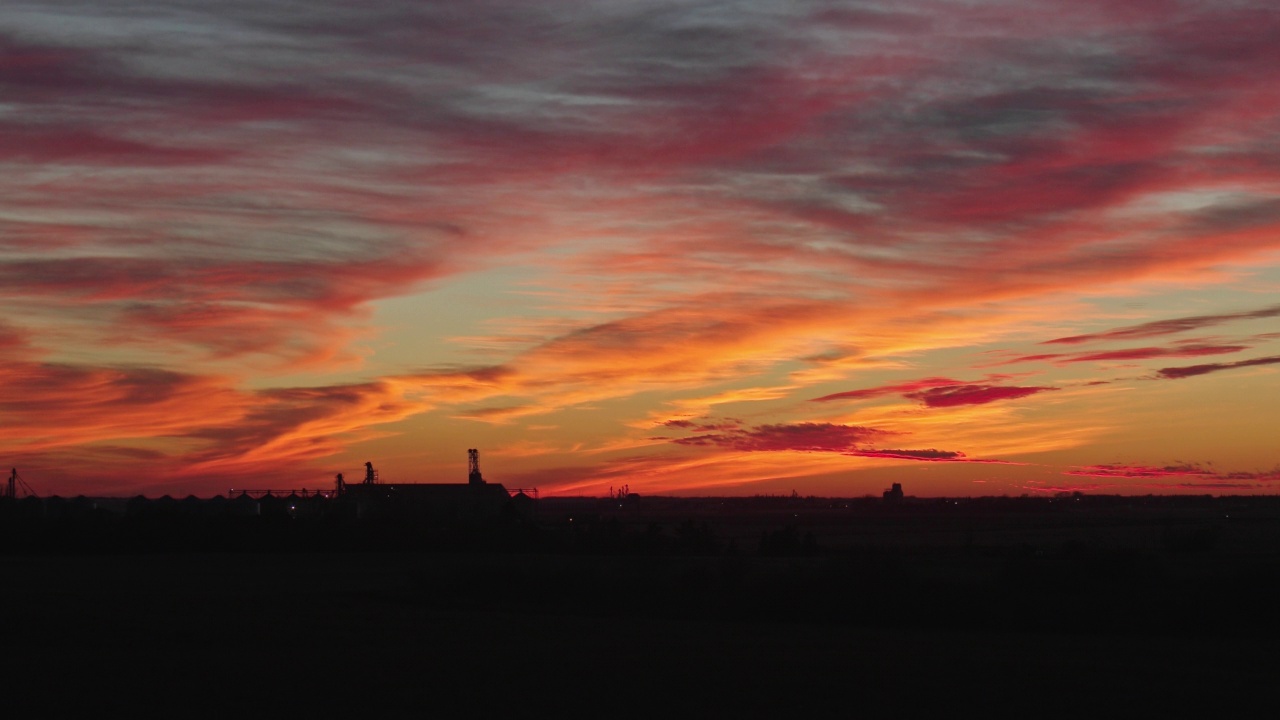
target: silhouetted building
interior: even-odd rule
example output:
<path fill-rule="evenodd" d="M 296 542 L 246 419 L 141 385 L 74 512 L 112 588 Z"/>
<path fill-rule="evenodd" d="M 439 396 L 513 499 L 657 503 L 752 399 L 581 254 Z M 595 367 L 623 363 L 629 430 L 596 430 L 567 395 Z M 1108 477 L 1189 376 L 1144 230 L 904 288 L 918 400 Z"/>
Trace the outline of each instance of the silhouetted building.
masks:
<path fill-rule="evenodd" d="M 260 506 L 258 500 L 249 495 L 247 490 L 229 501 L 227 505 L 229 514 L 240 517 L 255 516 L 260 516 Z"/>
<path fill-rule="evenodd" d="M 510 497 L 509 504 L 506 510 L 513 517 L 521 519 L 529 519 L 534 517 L 536 512 L 536 501 L 522 490 L 520 490 Z"/>
<path fill-rule="evenodd" d="M 377 519 L 411 519 L 435 524 L 466 523 L 496 518 L 503 514 L 513 502 L 510 494 L 501 484 L 484 482 L 479 469 L 477 449 L 468 449 L 468 480 L 465 484 L 381 483 L 371 463 L 366 463 L 367 472 L 365 482 L 358 485 L 339 483 L 342 490 L 340 501 L 354 507 L 355 517 L 362 520 Z"/>
<path fill-rule="evenodd" d="M 902 503 L 904 496 L 901 483 L 893 483 L 891 488 L 883 492 L 883 498 L 886 503 Z"/>

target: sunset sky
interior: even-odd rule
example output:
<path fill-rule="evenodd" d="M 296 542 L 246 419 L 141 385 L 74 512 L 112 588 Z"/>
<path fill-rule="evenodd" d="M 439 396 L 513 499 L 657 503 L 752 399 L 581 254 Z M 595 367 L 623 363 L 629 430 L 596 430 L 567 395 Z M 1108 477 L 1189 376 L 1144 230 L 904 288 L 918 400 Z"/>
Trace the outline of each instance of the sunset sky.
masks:
<path fill-rule="evenodd" d="M 901 481 L 908 496 L 1086 493 L 1276 493 L 1280 484 L 1280 11 L 1274 2 L 876 2 L 440 1 L 127 0 L 113 3 L 3 0 L 0 21 L 0 457 L 40 495 L 225 495 L 230 488 L 330 488 L 338 471 L 357 479 L 371 460 L 384 482 L 465 482 L 467 448 L 478 448 L 485 479 L 550 495 L 602 495 L 623 485 L 640 494 L 863 496 Z"/>

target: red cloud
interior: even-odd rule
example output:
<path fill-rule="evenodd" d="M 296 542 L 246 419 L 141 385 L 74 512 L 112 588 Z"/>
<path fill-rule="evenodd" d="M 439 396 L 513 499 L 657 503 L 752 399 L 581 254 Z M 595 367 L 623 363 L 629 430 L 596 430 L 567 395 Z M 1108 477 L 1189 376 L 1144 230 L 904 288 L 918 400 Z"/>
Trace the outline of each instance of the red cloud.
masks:
<path fill-rule="evenodd" d="M 861 399 L 872 398 L 890 394 L 901 394 L 907 398 L 921 401 L 930 407 L 942 407 L 988 403 L 999 400 L 1021 398 L 1043 391 L 1059 389 L 1054 387 L 1023 387 L 995 385 L 987 383 L 969 383 L 941 377 L 931 377 L 912 381 L 832 394 L 812 399 L 815 403 L 836 400 Z M 1012 377 L 1007 375 L 989 375 L 988 380 L 1003 380 Z"/>
<path fill-rule="evenodd" d="M 25 354 L 29 347 L 28 342 L 29 333 L 0 322 L 0 352 L 11 361 L 16 355 Z"/>
<path fill-rule="evenodd" d="M 1001 400 L 1017 399 L 1045 391 L 1057 390 L 1059 388 L 1039 386 L 1028 387 L 981 385 L 974 384 L 939 387 L 920 392 L 906 393 L 906 397 L 919 400 L 929 407 L 946 407 L 983 404 Z"/>
<path fill-rule="evenodd" d="M 947 378 L 939 377 L 931 377 L 908 382 L 832 394 L 812 399 L 816 402 L 825 402 L 835 400 L 851 400 L 871 398 L 891 394 L 904 394 L 928 388 L 933 388 L 941 386 L 961 386 L 962 382 Z"/>

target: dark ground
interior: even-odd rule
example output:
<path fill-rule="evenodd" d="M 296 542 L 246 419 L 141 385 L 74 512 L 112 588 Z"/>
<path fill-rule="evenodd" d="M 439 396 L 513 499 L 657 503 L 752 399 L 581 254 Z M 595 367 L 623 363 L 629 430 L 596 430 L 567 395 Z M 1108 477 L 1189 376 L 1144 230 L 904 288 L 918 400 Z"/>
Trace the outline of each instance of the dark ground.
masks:
<path fill-rule="evenodd" d="M 725 507 L 653 500 L 647 506 L 611 509 L 597 504 L 545 503 L 521 541 L 479 548 L 439 538 L 407 549 L 365 541 L 353 550 L 291 546 L 169 549 L 105 542 L 101 547 L 21 548 L 0 555 L 4 591 L 3 682 L 11 709 L 33 704 L 44 718 L 88 711 L 203 716 L 478 716 L 556 712 L 600 716 L 892 716 L 954 714 L 1060 717 L 1124 714 L 1265 717 L 1280 675 L 1273 618 L 1280 609 L 1280 514 L 1267 500 L 1226 509 L 1218 502 L 1186 507 L 1099 504 L 1067 511 L 1046 506 L 839 508 L 816 501 Z"/>

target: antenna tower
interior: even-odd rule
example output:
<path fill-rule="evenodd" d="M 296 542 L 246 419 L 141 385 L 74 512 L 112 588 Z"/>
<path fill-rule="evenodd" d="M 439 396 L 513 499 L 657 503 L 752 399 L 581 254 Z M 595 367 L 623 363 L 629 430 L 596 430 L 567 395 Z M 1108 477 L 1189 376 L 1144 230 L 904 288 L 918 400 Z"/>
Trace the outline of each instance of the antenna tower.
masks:
<path fill-rule="evenodd" d="M 12 468 L 4 493 L 4 497 L 11 500 L 17 500 L 17 491 L 19 487 L 23 489 L 28 496 L 35 496 L 34 492 L 30 487 L 19 475 L 16 468 Z"/>
<path fill-rule="evenodd" d="M 479 467 L 478 458 L 478 449 L 468 449 L 468 482 L 472 485 L 479 485 L 484 483 Z"/>

